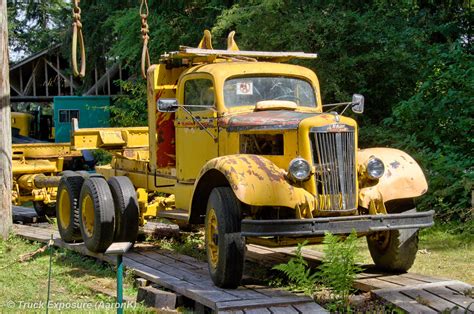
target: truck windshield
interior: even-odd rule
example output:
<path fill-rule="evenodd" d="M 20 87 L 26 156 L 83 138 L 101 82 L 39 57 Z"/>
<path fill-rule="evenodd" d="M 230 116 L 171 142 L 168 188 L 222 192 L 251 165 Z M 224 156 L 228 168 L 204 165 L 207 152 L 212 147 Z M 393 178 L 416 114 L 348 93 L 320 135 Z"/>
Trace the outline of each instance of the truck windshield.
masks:
<path fill-rule="evenodd" d="M 251 106 L 255 106 L 259 101 L 270 100 L 285 100 L 295 102 L 298 106 L 311 107 L 316 107 L 315 93 L 311 85 L 306 81 L 301 79 L 289 77 L 275 76 L 263 76 L 261 77 L 243 77 L 228 79 L 224 84 L 224 99 L 226 107 Z"/>

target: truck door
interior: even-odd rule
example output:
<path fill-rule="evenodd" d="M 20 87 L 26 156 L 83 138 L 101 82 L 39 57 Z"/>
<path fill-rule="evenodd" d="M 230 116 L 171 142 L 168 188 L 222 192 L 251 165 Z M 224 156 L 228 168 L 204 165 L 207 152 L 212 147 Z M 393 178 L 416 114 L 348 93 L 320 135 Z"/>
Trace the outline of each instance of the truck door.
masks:
<path fill-rule="evenodd" d="M 184 77 L 181 81 L 178 90 L 178 101 L 180 105 L 184 105 L 185 108 L 179 108 L 176 115 L 176 144 L 177 176 L 179 182 L 186 183 L 192 183 L 197 177 L 204 164 L 211 159 L 218 156 L 217 129 L 217 122 L 216 99 L 213 81 L 209 75 L 192 74 Z M 189 114 L 185 109 L 187 109 L 192 115 Z"/>

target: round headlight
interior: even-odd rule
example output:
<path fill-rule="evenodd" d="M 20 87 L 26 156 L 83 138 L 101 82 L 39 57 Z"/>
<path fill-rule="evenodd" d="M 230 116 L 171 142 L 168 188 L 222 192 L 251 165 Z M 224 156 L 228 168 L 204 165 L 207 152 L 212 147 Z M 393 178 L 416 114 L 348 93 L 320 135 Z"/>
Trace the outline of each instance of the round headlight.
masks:
<path fill-rule="evenodd" d="M 303 181 L 309 178 L 309 177 L 311 173 L 311 167 L 309 163 L 304 159 L 299 157 L 294 159 L 290 162 L 288 172 L 293 179 L 297 181 Z"/>
<path fill-rule="evenodd" d="M 384 173 L 385 169 L 384 163 L 380 159 L 375 157 L 371 157 L 368 162 L 367 165 L 367 174 L 370 179 L 378 179 L 382 177 Z"/>

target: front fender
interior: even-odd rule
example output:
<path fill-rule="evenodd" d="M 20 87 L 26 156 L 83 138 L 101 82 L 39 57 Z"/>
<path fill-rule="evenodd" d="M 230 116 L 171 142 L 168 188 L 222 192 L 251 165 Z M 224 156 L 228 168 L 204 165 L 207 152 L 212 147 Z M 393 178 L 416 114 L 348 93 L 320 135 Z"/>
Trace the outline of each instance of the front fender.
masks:
<path fill-rule="evenodd" d="M 427 192 L 428 187 L 426 179 L 421 168 L 413 158 L 406 153 L 397 149 L 387 148 L 371 148 L 359 150 L 357 155 L 359 174 L 364 173 L 366 164 L 371 155 L 382 160 L 385 166 L 385 174 L 379 179 L 377 184 L 369 187 L 361 187 L 359 195 L 359 205 L 368 209 L 371 201 L 380 196 L 382 201 L 387 202 L 391 200 L 417 197 L 422 195 Z"/>
<path fill-rule="evenodd" d="M 304 204 L 311 207 L 310 211 L 312 211 L 314 197 L 304 189 L 291 185 L 286 178 L 286 171 L 278 167 L 271 161 L 258 155 L 240 154 L 238 155 L 229 155 L 215 158 L 206 163 L 201 172 L 196 183 L 195 190 L 210 171 L 217 171 L 225 177 L 236 196 L 240 201 L 246 204 L 256 206 L 281 206 L 295 208 Z"/>

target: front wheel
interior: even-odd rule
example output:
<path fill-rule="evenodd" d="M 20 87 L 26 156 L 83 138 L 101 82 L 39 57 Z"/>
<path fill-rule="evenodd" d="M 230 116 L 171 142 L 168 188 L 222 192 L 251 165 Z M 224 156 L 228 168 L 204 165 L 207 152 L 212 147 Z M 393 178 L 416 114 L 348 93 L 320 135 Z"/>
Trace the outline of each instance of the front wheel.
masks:
<path fill-rule="evenodd" d="M 377 267 L 390 272 L 405 272 L 409 270 L 414 262 L 418 248 L 418 229 L 402 229 L 400 230 L 393 230 L 377 232 L 367 236 L 368 247 L 373 260 Z"/>
<path fill-rule="evenodd" d="M 205 237 L 208 265 L 211 277 L 215 285 L 222 288 L 235 288 L 239 286 L 243 273 L 245 249 L 245 239 L 240 235 L 241 227 L 241 208 L 239 200 L 236 198 L 231 188 L 227 187 L 218 187 L 213 189 L 210 195 L 207 206 L 205 226 Z"/>

